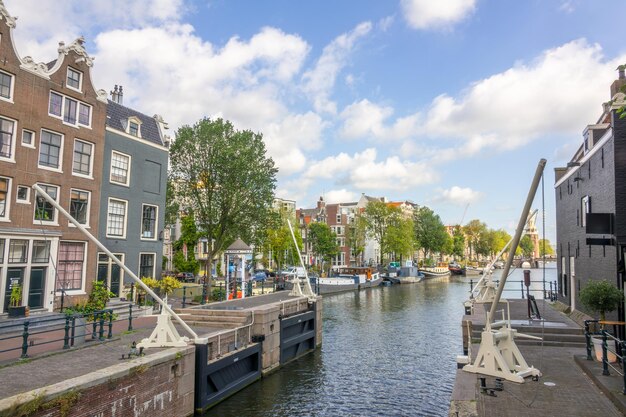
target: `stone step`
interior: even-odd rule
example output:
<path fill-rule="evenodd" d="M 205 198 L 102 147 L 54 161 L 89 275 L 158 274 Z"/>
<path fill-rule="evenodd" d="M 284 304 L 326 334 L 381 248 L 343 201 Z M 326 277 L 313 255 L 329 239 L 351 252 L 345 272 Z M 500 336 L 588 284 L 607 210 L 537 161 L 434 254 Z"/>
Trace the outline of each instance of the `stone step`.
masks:
<path fill-rule="evenodd" d="M 220 317 L 225 315 L 229 316 L 246 317 L 246 318 L 250 317 L 250 312 L 241 310 L 217 310 L 197 308 L 177 308 L 173 310 L 179 314 L 190 314 L 196 316 L 216 316 Z"/>

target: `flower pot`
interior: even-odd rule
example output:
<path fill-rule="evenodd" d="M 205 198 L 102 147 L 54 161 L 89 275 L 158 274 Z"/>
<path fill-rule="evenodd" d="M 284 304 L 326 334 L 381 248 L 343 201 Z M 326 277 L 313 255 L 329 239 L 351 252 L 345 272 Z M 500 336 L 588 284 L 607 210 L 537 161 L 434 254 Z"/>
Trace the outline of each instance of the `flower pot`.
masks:
<path fill-rule="evenodd" d="M 14 307 L 10 306 L 8 310 L 8 317 L 10 318 L 27 317 L 29 314 L 29 307 L 27 306 L 22 306 Z"/>
<path fill-rule="evenodd" d="M 592 337 L 592 341 L 594 346 L 596 359 L 601 362 L 602 362 L 603 356 L 602 349 L 603 339 L 598 337 Z M 616 354 L 607 349 L 607 358 L 609 363 L 613 363 L 617 361 L 617 359 Z"/>

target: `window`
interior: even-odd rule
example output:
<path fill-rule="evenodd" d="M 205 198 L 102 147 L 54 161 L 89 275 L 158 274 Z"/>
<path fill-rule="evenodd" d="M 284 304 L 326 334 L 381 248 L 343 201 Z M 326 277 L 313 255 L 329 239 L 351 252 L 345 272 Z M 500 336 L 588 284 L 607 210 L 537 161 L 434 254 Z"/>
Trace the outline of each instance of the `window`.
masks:
<path fill-rule="evenodd" d="M 148 239 L 156 239 L 156 228 L 157 210 L 156 206 L 147 205 L 143 205 L 141 237 Z"/>
<path fill-rule="evenodd" d="M 133 135 L 134 136 L 139 137 L 139 124 L 135 122 L 131 121 L 129 123 L 129 134 Z"/>
<path fill-rule="evenodd" d="M 111 158 L 111 168 L 110 181 L 116 183 L 125 185 L 129 185 L 130 156 L 113 151 Z"/>
<path fill-rule="evenodd" d="M 80 91 L 81 89 L 81 83 L 82 73 L 68 66 L 67 71 L 67 86 Z"/>
<path fill-rule="evenodd" d="M 586 214 L 591 212 L 591 206 L 590 197 L 588 196 L 584 196 L 581 200 L 581 226 L 585 227 L 586 225 Z"/>
<path fill-rule="evenodd" d="M 337 214 L 336 217 L 336 221 L 337 223 L 341 223 L 342 217 L 341 219 L 341 214 Z"/>
<path fill-rule="evenodd" d="M 70 99 L 66 97 L 65 99 L 64 114 L 63 120 L 67 123 L 72 125 L 76 124 L 77 101 Z"/>
<path fill-rule="evenodd" d="M 25 203 L 29 203 L 30 199 L 30 188 L 26 186 L 18 186 L 17 189 L 17 195 L 16 200 L 19 202 Z"/>
<path fill-rule="evenodd" d="M 35 210 L 35 215 L 34 219 L 38 221 L 56 222 L 56 211 L 54 207 L 46 200 L 40 195 L 37 195 L 36 199 Z M 39 184 L 42 189 L 56 201 L 57 199 L 58 188 L 54 186 L 45 185 Z"/>
<path fill-rule="evenodd" d="M 35 240 L 34 242 L 33 240 L 32 261 L 34 263 L 49 263 L 50 245 L 50 241 L 43 241 Z"/>
<path fill-rule="evenodd" d="M 11 100 L 12 98 L 13 76 L 7 73 L 0 71 L 0 98 L 5 98 L 3 99 Z"/>
<path fill-rule="evenodd" d="M 59 134 L 44 130 L 42 130 L 40 143 L 39 162 L 39 167 L 47 167 L 56 169 L 60 169 L 60 160 L 62 141 L 62 136 Z"/>
<path fill-rule="evenodd" d="M 89 199 L 89 192 L 75 189 L 71 189 L 70 196 L 70 215 L 80 223 L 84 225 L 88 223 Z"/>
<path fill-rule="evenodd" d="M 154 266 L 155 254 L 141 254 L 140 259 L 139 276 L 140 278 L 145 277 L 154 277 Z"/>
<path fill-rule="evenodd" d="M 87 176 L 91 176 L 92 172 L 91 160 L 93 145 L 89 143 L 81 141 L 77 139 L 74 143 L 73 169 L 73 173 Z"/>
<path fill-rule="evenodd" d="M 5 239 L 0 239 L 0 264 L 4 263 L 5 245 Z"/>
<path fill-rule="evenodd" d="M 126 210 L 127 206 L 126 201 L 120 200 L 110 199 L 108 207 L 107 228 L 107 236 L 118 237 L 125 237 L 125 224 Z"/>
<path fill-rule="evenodd" d="M 30 147 L 34 147 L 35 145 L 35 133 L 31 131 L 23 129 L 22 132 L 22 145 Z"/>
<path fill-rule="evenodd" d="M 90 124 L 90 113 L 91 107 L 82 103 L 79 103 L 79 110 L 78 123 L 87 126 L 91 125 Z"/>
<path fill-rule="evenodd" d="M 8 263 L 26 263 L 28 258 L 28 240 L 12 239 L 9 244 L 9 250 Z"/>
<path fill-rule="evenodd" d="M 8 158 L 12 158 L 12 152 L 14 140 L 14 129 L 15 123 L 11 120 L 0 117 L 0 157 Z"/>
<path fill-rule="evenodd" d="M 6 178 L 0 177 L 0 219 L 8 219 L 9 197 L 10 183 L 10 179 Z"/>
<path fill-rule="evenodd" d="M 62 106 L 63 98 L 64 97 L 59 94 L 52 92 L 50 93 L 49 110 L 49 114 L 61 117 L 62 111 Z"/>
<path fill-rule="evenodd" d="M 85 253 L 85 242 L 65 242 L 61 241 L 59 245 L 58 264 L 58 269 L 57 290 L 61 289 L 70 290 L 82 290 L 82 285 L 83 269 Z"/>

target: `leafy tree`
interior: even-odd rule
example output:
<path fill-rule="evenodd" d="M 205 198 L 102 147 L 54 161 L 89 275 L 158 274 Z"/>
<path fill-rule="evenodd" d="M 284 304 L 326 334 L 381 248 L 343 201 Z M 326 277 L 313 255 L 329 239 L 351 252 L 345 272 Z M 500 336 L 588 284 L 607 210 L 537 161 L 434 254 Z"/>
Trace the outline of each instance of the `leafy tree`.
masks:
<path fill-rule="evenodd" d="M 521 239 L 519 245 L 519 247 L 524 257 L 533 257 L 534 247 L 532 240 L 529 235 L 524 235 Z"/>
<path fill-rule="evenodd" d="M 279 269 L 286 264 L 300 264 L 298 255 L 294 247 L 292 237 L 286 220 L 290 220 L 293 226 L 295 223 L 295 218 L 289 218 L 289 215 L 283 210 L 280 211 L 274 213 L 271 217 L 270 228 L 267 229 L 267 235 L 265 239 L 265 251 L 271 254 Z M 300 230 L 294 227 L 294 233 L 299 249 L 302 248 L 302 240 Z"/>
<path fill-rule="evenodd" d="M 486 224 L 481 222 L 477 218 L 469 222 L 462 228 L 466 236 L 470 253 L 469 254 L 469 258 L 470 260 L 474 258 L 473 255 L 477 253 L 476 249 L 479 243 L 480 236 L 483 231 L 487 228 Z"/>
<path fill-rule="evenodd" d="M 350 248 L 351 252 L 357 260 L 357 264 L 361 264 L 364 262 L 362 258 L 365 248 L 366 243 L 367 227 L 366 219 L 360 214 L 355 216 L 354 221 L 347 226 L 345 234 L 346 240 L 346 245 Z"/>
<path fill-rule="evenodd" d="M 175 269 L 180 272 L 192 272 L 197 275 L 200 267 L 198 262 L 195 257 L 194 249 L 199 241 L 199 237 L 195 221 L 193 215 L 186 215 L 181 218 L 181 234 L 179 239 L 173 243 L 173 248 L 174 252 L 173 259 L 173 264 Z"/>
<path fill-rule="evenodd" d="M 492 251 L 494 255 L 500 252 L 511 239 L 511 237 L 506 231 L 502 229 L 494 230 L 494 237 Z"/>
<path fill-rule="evenodd" d="M 193 126 L 183 126 L 177 132 L 176 139 L 170 149 L 170 166 L 169 179 L 176 183 L 176 199 L 183 209 L 189 209 L 194 213 L 198 228 L 199 235 L 213 244 L 208 245 L 207 271 L 212 271 L 214 255 L 223 251 L 236 239 L 240 238 L 249 243 L 258 243 L 265 232 L 274 197 L 277 170 L 272 159 L 267 157 L 262 135 L 248 130 L 242 131 L 236 130 L 231 123 L 222 119 L 212 120 L 205 117 Z M 208 293 L 212 294 L 209 286 Z"/>
<path fill-rule="evenodd" d="M 453 255 L 454 245 L 453 237 L 448 234 L 447 235 L 447 236 L 444 244 L 441 252 L 447 255 Z"/>
<path fill-rule="evenodd" d="M 318 257 L 322 258 L 324 262 L 329 264 L 333 257 L 339 253 L 339 247 L 337 244 L 337 236 L 326 223 L 318 222 L 312 222 L 309 226 L 308 238 L 311 243 L 313 252 Z"/>
<path fill-rule="evenodd" d="M 397 212 L 393 211 L 386 233 L 386 249 L 388 254 L 394 254 L 402 259 L 405 256 L 410 257 L 413 252 L 415 247 L 414 230 L 413 219 L 402 216 L 402 215 L 399 209 Z"/>
<path fill-rule="evenodd" d="M 433 212 L 429 207 L 421 207 L 414 212 L 414 230 L 417 247 L 424 250 L 426 257 L 429 257 L 431 252 L 441 252 L 446 242 L 448 235 L 446 230 L 439 216 Z"/>
<path fill-rule="evenodd" d="M 165 225 L 170 226 L 175 224 L 180 212 L 180 205 L 176 198 L 175 190 L 175 186 L 174 182 L 168 179 L 167 183 L 166 194 L 165 217 Z"/>
<path fill-rule="evenodd" d="M 463 258 L 465 254 L 465 236 L 460 225 L 456 225 L 453 230 L 452 241 L 452 248 L 451 255 L 458 257 Z"/>
<path fill-rule="evenodd" d="M 394 208 L 381 201 L 371 201 L 366 207 L 363 215 L 366 225 L 367 235 L 375 240 L 380 245 L 380 264 L 383 264 L 383 254 L 388 252 L 386 251 L 387 245 L 386 239 L 387 233 L 387 228 L 391 220 L 393 214 Z"/>
<path fill-rule="evenodd" d="M 539 242 L 539 248 L 540 256 L 545 256 L 554 255 L 555 253 L 554 249 L 548 239 L 540 239 Z"/>

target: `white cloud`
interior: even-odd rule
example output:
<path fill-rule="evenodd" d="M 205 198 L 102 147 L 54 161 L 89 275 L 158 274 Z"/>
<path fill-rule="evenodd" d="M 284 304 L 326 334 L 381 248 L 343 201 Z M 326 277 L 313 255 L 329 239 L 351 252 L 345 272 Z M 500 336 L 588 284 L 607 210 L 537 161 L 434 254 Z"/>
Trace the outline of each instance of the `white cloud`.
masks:
<path fill-rule="evenodd" d="M 573 0 L 566 0 L 562 1 L 559 7 L 559 10 L 568 14 L 569 14 L 575 11 L 575 7 L 574 2 Z"/>
<path fill-rule="evenodd" d="M 373 103 L 366 99 L 348 105 L 341 113 L 340 117 L 343 121 L 343 125 L 340 130 L 340 136 L 347 139 L 355 139 L 367 137 L 382 139 L 402 139 L 415 135 L 420 117 L 418 113 L 396 119 L 391 126 L 386 126 L 387 119 L 389 119 L 394 111 L 393 107 L 380 105 Z"/>
<path fill-rule="evenodd" d="M 333 190 L 324 193 L 324 198 L 326 202 L 330 204 L 351 202 L 358 201 L 357 193 L 348 190 L 344 188 L 345 189 Z"/>
<path fill-rule="evenodd" d="M 439 196 L 433 200 L 443 202 L 448 202 L 457 205 L 462 206 L 466 204 L 476 202 L 483 194 L 468 187 L 464 188 L 457 186 L 450 187 L 452 188 L 442 190 Z"/>
<path fill-rule="evenodd" d="M 386 16 L 378 21 L 378 24 L 377 24 L 381 31 L 386 32 L 391 26 L 394 22 L 395 19 L 394 16 Z"/>
<path fill-rule="evenodd" d="M 373 148 L 369 148 L 352 156 L 342 152 L 335 156 L 331 156 L 311 164 L 303 176 L 302 184 L 307 185 L 316 180 L 332 180 L 334 184 L 365 191 L 377 190 L 398 191 L 406 191 L 413 187 L 431 183 L 438 179 L 437 173 L 425 163 L 403 160 L 396 156 L 390 156 L 383 160 L 377 160 L 377 151 Z"/>
<path fill-rule="evenodd" d="M 405 19 L 411 28 L 418 29 L 429 29 L 446 28 L 462 20 L 474 11 L 476 4 L 476 0 L 401 0 L 401 8 Z"/>
<path fill-rule="evenodd" d="M 313 101 L 314 107 L 317 112 L 336 113 L 336 104 L 330 98 L 330 94 L 340 71 L 347 65 L 348 57 L 355 47 L 357 42 L 371 31 L 372 25 L 370 22 L 364 22 L 356 26 L 351 32 L 342 34 L 333 40 L 330 44 L 325 47 L 321 56 L 313 69 L 304 73 L 303 78 L 303 89 Z"/>

